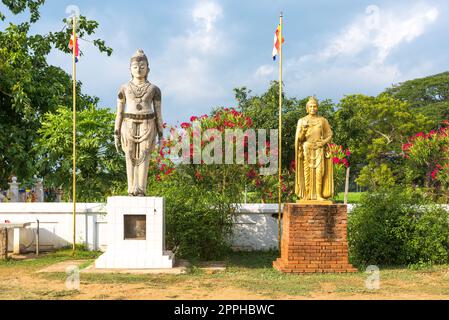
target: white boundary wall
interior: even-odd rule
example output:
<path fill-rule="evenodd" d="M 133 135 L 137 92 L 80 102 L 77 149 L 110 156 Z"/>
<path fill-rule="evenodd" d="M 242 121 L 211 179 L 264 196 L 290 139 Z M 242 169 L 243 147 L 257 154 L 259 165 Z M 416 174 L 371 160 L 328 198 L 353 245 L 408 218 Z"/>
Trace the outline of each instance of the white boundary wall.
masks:
<path fill-rule="evenodd" d="M 20 241 L 22 249 L 26 251 L 35 251 L 35 245 L 36 219 L 40 224 L 40 250 L 52 250 L 67 246 L 72 243 L 73 218 L 72 213 L 73 207 L 72 203 L 0 203 L 0 223 L 4 223 L 6 219 L 12 223 L 34 222 L 34 224 L 21 232 Z M 269 250 L 278 248 L 277 204 L 242 204 L 234 217 L 234 230 L 231 242 L 233 248 L 237 250 Z M 91 250 L 105 250 L 107 246 L 108 233 L 106 218 L 106 205 L 102 203 L 77 203 L 76 232 L 77 243 L 84 244 Z M 12 252 L 14 239 L 13 230 L 8 233 L 9 243 L 9 248 Z M 352 205 L 348 205 L 348 211 L 352 210 Z"/>

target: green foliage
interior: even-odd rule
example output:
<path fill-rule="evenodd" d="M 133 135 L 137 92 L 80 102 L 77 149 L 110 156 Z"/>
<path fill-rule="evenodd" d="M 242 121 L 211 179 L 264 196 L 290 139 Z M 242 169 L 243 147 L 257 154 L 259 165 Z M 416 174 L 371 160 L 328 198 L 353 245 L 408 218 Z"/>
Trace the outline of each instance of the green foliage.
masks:
<path fill-rule="evenodd" d="M 232 205 L 232 200 L 216 188 L 206 188 L 192 176 L 191 172 L 184 171 L 185 167 L 181 165 L 169 178 L 159 181 L 151 180 L 147 193 L 152 196 L 163 196 L 166 200 L 166 236 L 167 246 L 176 252 L 177 256 L 192 259 L 203 259 L 207 260 L 221 258 L 229 249 L 228 239 L 232 231 L 232 214 L 235 209 Z"/>
<path fill-rule="evenodd" d="M 403 145 L 406 160 L 405 167 L 407 182 L 412 185 L 423 189 L 428 196 L 435 200 L 446 203 L 449 199 L 449 152 L 448 148 L 449 142 L 449 123 L 446 122 L 444 127 L 441 127 L 438 131 L 433 130 L 428 133 L 420 132 L 410 138 L 408 143 Z"/>
<path fill-rule="evenodd" d="M 44 35 L 38 34 L 31 35 L 29 31 L 32 24 L 37 23 L 40 17 L 39 10 L 45 1 L 39 0 L 2 0 L 3 4 L 14 14 L 20 14 L 29 9 L 30 15 L 30 20 L 19 24 L 10 23 L 6 29 L 0 31 L 0 131 L 6 133 L 0 136 L 0 188 L 5 187 L 9 176 L 13 174 L 17 175 L 21 181 L 28 180 L 35 174 L 34 165 L 37 157 L 32 150 L 43 115 L 48 112 L 55 112 L 59 105 L 72 106 L 72 92 L 71 77 L 60 68 L 48 65 L 46 60 L 48 55 L 53 47 L 68 53 L 68 41 L 71 32 L 70 28 L 63 28 L 65 23 L 61 22 L 61 31 L 51 32 Z M 80 17 L 79 35 L 93 35 L 98 27 L 98 22 Z M 81 83 L 77 84 L 77 101 L 78 109 L 82 110 L 91 104 L 96 104 L 99 99 L 81 94 Z M 112 50 L 105 45 L 103 41 L 98 39 L 93 43 L 101 51 L 110 55 Z M 5 16 L 0 13 L 0 19 Z"/>
<path fill-rule="evenodd" d="M 214 159 L 215 153 L 211 147 L 215 145 L 221 149 L 225 144 L 226 138 L 226 129 L 240 129 L 242 133 L 251 128 L 252 120 L 236 110 L 226 108 L 214 110 L 210 116 L 204 115 L 200 117 L 192 116 L 189 122 L 181 123 L 182 130 L 175 128 L 170 128 L 171 136 L 162 141 L 161 149 L 153 155 L 150 165 L 149 181 L 150 185 L 147 194 L 163 196 L 166 198 L 166 211 L 167 239 L 169 244 L 179 255 L 191 258 L 213 259 L 222 256 L 229 248 L 229 237 L 232 230 L 232 215 L 236 208 L 234 204 L 242 202 L 243 198 L 242 194 L 246 184 L 252 181 L 247 172 L 253 172 L 256 177 L 257 165 L 229 164 L 204 163 Z M 244 161 L 248 156 L 248 141 L 242 137 L 242 141 L 235 143 L 232 153 L 234 160 L 237 155 L 237 150 L 242 150 Z M 191 156 L 172 154 L 174 145 L 178 143 L 179 139 L 184 139 Z M 203 156 L 200 164 L 195 164 L 196 153 Z M 194 138 L 202 134 L 202 143 L 194 143 Z M 214 160 L 224 163 L 224 153 Z M 177 157 L 180 163 L 176 165 L 170 160 Z M 210 160 L 204 157 L 211 156 Z"/>
<path fill-rule="evenodd" d="M 404 82 L 387 89 L 386 92 L 398 99 L 408 102 L 414 110 L 423 114 L 430 118 L 436 124 L 441 123 L 445 120 L 449 119 L 449 72 L 445 72 L 427 77 L 411 80 Z"/>
<path fill-rule="evenodd" d="M 361 95 L 353 95 L 347 96 L 340 101 L 334 119 L 335 143 L 342 143 L 352 151 L 352 163 L 357 165 L 354 171 L 358 172 L 364 167 L 357 182 L 363 186 L 377 186 L 384 181 L 375 178 L 380 170 L 389 175 L 384 180 L 390 185 L 392 176 L 399 180 L 403 179 L 402 169 L 403 159 L 402 145 L 408 137 L 417 131 L 427 127 L 431 122 L 424 115 L 415 113 L 407 103 L 396 99 L 386 94 L 382 94 L 377 97 L 373 97 Z M 369 182 L 375 179 L 379 180 L 373 184 Z"/>
<path fill-rule="evenodd" d="M 267 91 L 259 96 L 255 95 L 250 96 L 251 91 L 245 87 L 234 89 L 235 96 L 239 104 L 239 108 L 248 116 L 253 119 L 253 127 L 256 129 L 278 129 L 279 123 L 279 82 L 273 81 Z M 287 97 L 284 91 L 283 96 L 282 119 L 282 164 L 284 168 L 289 166 L 291 161 L 295 158 L 294 142 L 298 120 L 307 115 L 306 110 L 306 104 L 309 98 L 300 99 Z M 329 120 L 332 127 L 333 125 L 334 105 L 330 99 L 320 100 L 319 114 Z"/>
<path fill-rule="evenodd" d="M 436 206 L 416 192 L 411 189 L 397 187 L 388 189 L 383 189 L 373 193 L 367 193 L 362 196 L 361 201 L 349 215 L 348 222 L 348 240 L 350 248 L 351 261 L 360 266 L 371 264 L 382 265 L 404 265 L 422 262 L 439 263 L 445 263 L 449 261 L 449 214 L 444 208 Z"/>
<path fill-rule="evenodd" d="M 82 201 L 105 201 L 106 197 L 123 188 L 126 181 L 124 157 L 116 152 L 112 134 L 115 119 L 115 115 L 108 109 L 97 109 L 92 105 L 85 109 L 77 112 L 77 200 Z M 42 121 L 42 126 L 38 131 L 39 136 L 34 147 L 38 160 L 36 164 L 40 176 L 43 176 L 47 187 L 57 188 L 61 186 L 65 192 L 65 198 L 70 199 L 72 192 L 72 163 L 73 129 L 72 122 L 73 112 L 64 107 L 60 107 L 53 113 L 45 114 Z"/>

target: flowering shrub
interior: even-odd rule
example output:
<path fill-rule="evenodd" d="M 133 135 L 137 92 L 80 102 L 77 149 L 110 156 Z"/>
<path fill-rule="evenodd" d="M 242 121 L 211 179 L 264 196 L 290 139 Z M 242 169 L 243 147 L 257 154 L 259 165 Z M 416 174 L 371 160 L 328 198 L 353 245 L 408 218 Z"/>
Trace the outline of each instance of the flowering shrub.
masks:
<path fill-rule="evenodd" d="M 222 156 L 222 164 L 206 164 L 203 157 L 196 156 L 210 153 L 207 148 L 219 135 L 222 139 L 222 148 L 225 141 L 225 129 L 240 129 L 244 131 L 252 127 L 252 119 L 233 109 L 220 109 L 210 115 L 192 116 L 189 122 L 181 123 L 180 127 L 167 128 L 171 134 L 162 141 L 159 149 L 152 154 L 149 180 L 148 195 L 166 196 L 167 245 L 180 256 L 192 256 L 205 259 L 215 259 L 227 250 L 228 243 L 226 241 L 232 229 L 232 214 L 236 208 L 235 204 L 243 202 L 243 192 L 248 184 L 259 177 L 258 165 L 246 165 L 248 158 L 248 140 L 244 138 L 239 147 L 243 148 L 245 164 L 225 164 Z M 172 155 L 170 153 L 175 144 L 187 140 L 191 158 L 184 158 L 182 154 Z M 209 136 L 205 134 L 207 129 L 215 129 L 215 136 Z M 236 155 L 236 146 L 232 151 L 234 159 Z M 201 136 L 201 143 L 194 143 Z"/>
<path fill-rule="evenodd" d="M 449 122 L 445 121 L 444 126 L 437 130 L 433 130 L 427 133 L 420 132 L 410 138 L 402 147 L 407 166 L 407 176 L 410 182 L 417 186 L 423 187 L 426 191 L 434 196 L 439 198 L 443 197 L 447 200 L 448 196 L 449 178 Z"/>
<path fill-rule="evenodd" d="M 329 144 L 330 153 L 334 166 L 334 187 L 335 193 L 341 192 L 345 183 L 346 174 L 346 170 L 350 165 L 349 158 L 351 155 L 350 149 L 344 149 L 342 145 Z"/>

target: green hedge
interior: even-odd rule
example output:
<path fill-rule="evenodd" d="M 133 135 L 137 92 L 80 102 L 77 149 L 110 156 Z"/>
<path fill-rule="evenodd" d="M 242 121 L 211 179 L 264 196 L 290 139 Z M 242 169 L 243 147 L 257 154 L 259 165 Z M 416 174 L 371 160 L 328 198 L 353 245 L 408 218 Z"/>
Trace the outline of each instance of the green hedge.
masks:
<path fill-rule="evenodd" d="M 422 263 L 449 263 L 449 214 L 443 207 L 435 205 L 413 190 L 397 188 L 364 194 L 360 202 L 348 216 L 348 238 L 351 262 L 359 266 L 371 264 L 382 265 L 404 265 Z"/>

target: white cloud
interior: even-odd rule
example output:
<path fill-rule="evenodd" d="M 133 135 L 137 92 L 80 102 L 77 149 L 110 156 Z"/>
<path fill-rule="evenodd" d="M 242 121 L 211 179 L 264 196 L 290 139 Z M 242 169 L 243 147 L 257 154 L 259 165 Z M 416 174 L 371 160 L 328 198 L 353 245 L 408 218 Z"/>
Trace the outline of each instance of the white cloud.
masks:
<path fill-rule="evenodd" d="M 226 34 L 217 27 L 217 23 L 223 16 L 223 11 L 221 6 L 213 0 L 198 0 L 190 13 L 191 16 L 192 26 L 182 34 L 169 39 L 167 48 L 161 60 L 157 62 L 163 71 L 159 77 L 162 86 L 166 88 L 166 94 L 177 102 L 185 103 L 186 101 L 204 104 L 210 103 L 213 98 L 217 100 L 224 95 L 226 91 L 220 80 L 216 70 L 216 64 L 220 58 L 226 55 L 230 50 L 231 43 L 227 38 Z M 209 109 L 211 104 L 205 106 Z"/>
<path fill-rule="evenodd" d="M 288 91 L 296 95 L 305 95 L 316 94 L 326 97 L 340 98 L 345 94 L 358 92 L 375 95 L 392 84 L 418 76 L 422 76 L 431 70 L 433 64 L 428 61 L 420 63 L 415 63 L 413 68 L 407 67 L 402 70 L 399 63 L 408 60 L 406 55 L 402 61 L 392 61 L 392 53 L 399 49 L 403 44 L 412 42 L 425 33 L 434 22 L 438 19 L 440 12 L 437 7 L 421 4 L 413 6 L 380 9 L 375 6 L 367 6 L 365 14 L 355 17 L 353 21 L 336 33 L 334 37 L 321 45 L 321 49 L 315 51 L 319 53 L 308 54 L 284 61 L 284 79 Z M 253 74 L 252 79 L 264 76 L 274 76 L 266 65 L 261 65 Z M 261 83 L 253 80 L 254 84 Z"/>
<path fill-rule="evenodd" d="M 365 50 L 374 49 L 376 62 L 383 63 L 393 49 L 397 47 L 404 42 L 410 42 L 423 34 L 428 26 L 437 20 L 439 13 L 437 8 L 419 4 L 407 10 L 383 10 L 376 6 L 369 6 L 366 10 L 366 15 L 359 17 L 329 43 L 320 56 L 320 58 L 325 60 L 331 58 L 341 56 L 355 56 Z"/>
<path fill-rule="evenodd" d="M 213 2 L 205 1 L 201 1 L 203 2 L 198 3 L 196 7 L 194 8 L 193 13 L 193 18 L 196 23 L 200 24 L 204 28 L 207 33 L 213 30 L 215 21 L 222 16 L 222 8 L 217 4 Z"/>
<path fill-rule="evenodd" d="M 272 76 L 274 73 L 275 69 L 273 65 L 262 65 L 256 70 L 256 74 L 255 72 L 256 77 L 263 77 Z"/>

